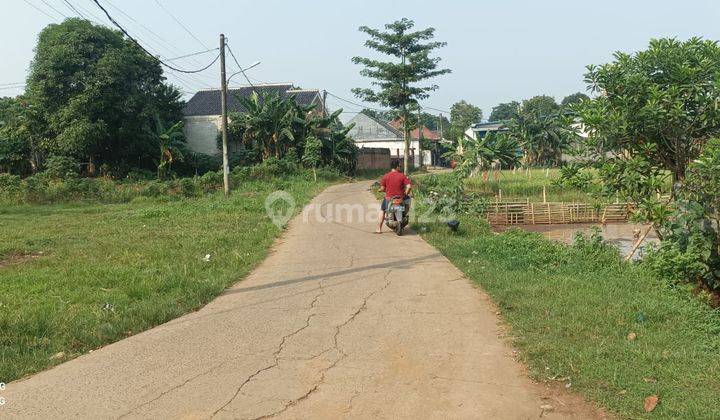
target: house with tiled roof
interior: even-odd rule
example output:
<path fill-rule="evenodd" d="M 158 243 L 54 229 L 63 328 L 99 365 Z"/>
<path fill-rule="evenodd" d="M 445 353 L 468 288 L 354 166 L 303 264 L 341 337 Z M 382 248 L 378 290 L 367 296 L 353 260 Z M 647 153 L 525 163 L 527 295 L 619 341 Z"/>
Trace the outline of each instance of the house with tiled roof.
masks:
<path fill-rule="evenodd" d="M 441 140 L 441 134 L 437 131 L 431 130 L 427 127 L 423 126 L 421 131 L 417 128 L 410 131 L 409 135 L 411 139 L 418 140 L 419 138 L 419 133 L 422 138 L 433 142 Z M 402 132 L 402 122 L 400 119 L 396 119 L 388 123 L 398 130 Z"/>
<path fill-rule="evenodd" d="M 221 94 L 220 89 L 208 89 L 197 92 L 184 106 L 184 129 L 188 147 L 195 152 L 210 155 L 215 155 L 219 154 L 217 138 L 221 127 Z M 321 92 L 317 89 L 297 89 L 290 83 L 281 83 L 277 84 L 259 84 L 252 86 L 244 86 L 228 89 L 228 114 L 246 112 L 240 98 L 249 98 L 255 90 L 261 97 L 266 93 L 276 93 L 282 97 L 293 96 L 298 104 L 305 106 L 314 105 L 317 113 L 325 113 L 324 101 Z"/>
<path fill-rule="evenodd" d="M 405 148 L 404 138 L 402 130 L 395 127 L 389 122 L 379 119 L 374 118 L 364 113 L 357 113 L 347 124 L 355 124 L 348 134 L 359 148 L 382 148 L 389 149 L 392 158 L 403 160 Z M 419 165 L 419 146 L 417 138 L 411 139 L 409 152 L 411 165 L 415 166 Z"/>

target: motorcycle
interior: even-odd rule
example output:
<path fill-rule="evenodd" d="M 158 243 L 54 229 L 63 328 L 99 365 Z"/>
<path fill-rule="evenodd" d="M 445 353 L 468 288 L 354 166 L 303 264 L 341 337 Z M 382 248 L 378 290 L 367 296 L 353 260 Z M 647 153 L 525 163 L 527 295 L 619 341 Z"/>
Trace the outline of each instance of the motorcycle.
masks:
<path fill-rule="evenodd" d="M 400 237 L 403 233 L 403 229 L 408 225 L 409 221 L 410 200 L 409 197 L 401 196 L 392 196 L 389 201 L 385 216 L 386 226 L 394 231 Z"/>

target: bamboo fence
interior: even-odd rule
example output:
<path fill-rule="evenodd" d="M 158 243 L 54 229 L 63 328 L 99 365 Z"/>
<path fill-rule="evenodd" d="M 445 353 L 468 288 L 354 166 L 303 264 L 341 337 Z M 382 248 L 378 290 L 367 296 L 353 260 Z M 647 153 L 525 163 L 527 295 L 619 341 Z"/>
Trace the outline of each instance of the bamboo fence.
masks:
<path fill-rule="evenodd" d="M 591 223 L 627 222 L 631 208 L 627 203 L 619 203 L 600 206 L 584 203 L 546 202 L 545 203 L 497 201 L 489 204 L 485 211 L 488 222 L 492 225 L 517 225 Z"/>

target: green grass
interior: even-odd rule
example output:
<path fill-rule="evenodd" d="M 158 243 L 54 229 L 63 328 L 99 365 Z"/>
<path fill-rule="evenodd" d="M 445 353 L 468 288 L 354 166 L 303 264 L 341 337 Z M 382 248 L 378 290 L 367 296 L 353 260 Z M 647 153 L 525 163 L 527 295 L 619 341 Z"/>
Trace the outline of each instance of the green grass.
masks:
<path fill-rule="evenodd" d="M 264 201 L 268 193 L 278 189 L 289 191 L 299 204 L 305 203 L 329 182 L 312 183 L 297 175 L 283 180 L 244 182 L 228 200 L 218 193 L 195 199 L 169 198 L 149 199 L 141 197 L 124 204 L 3 205 L 0 209 L 0 382 L 8 382 L 38 371 L 106 344 L 165 322 L 204 305 L 228 286 L 241 279 L 265 257 L 268 249 L 280 231 L 266 216 Z M 50 358 L 61 351 L 66 356 L 56 359 Z M 207 253 L 212 256 L 209 262 L 202 261 Z"/>
<path fill-rule="evenodd" d="M 569 378 L 560 383 L 572 383 L 570 388 L 622 417 L 703 418 L 720 418 L 720 314 L 683 290 L 677 290 L 653 278 L 643 267 L 622 262 L 614 249 L 589 245 L 569 247 L 551 242 L 536 234 L 514 231 L 498 235 L 492 234 L 484 222 L 476 218 L 462 217 L 460 231 L 454 234 L 441 224 L 426 225 L 424 237 L 491 295 L 510 329 L 510 335 L 535 380 L 554 382 L 549 378 Z M 650 415 L 643 411 L 643 398 L 658 394 L 661 402 Z M 626 336 L 636 332 L 637 338 L 631 341 Z"/>
<path fill-rule="evenodd" d="M 545 186 L 547 201 L 560 202 L 590 202 L 595 200 L 586 193 L 579 190 L 555 185 L 554 183 L 559 177 L 559 169 L 550 169 L 546 173 L 546 169 L 532 169 L 528 172 L 519 169 L 514 174 L 512 170 L 504 170 L 491 173 L 487 182 L 483 180 L 482 173 L 466 180 L 466 188 L 468 192 L 473 192 L 492 197 L 497 196 L 501 189 L 503 200 L 513 200 L 524 201 L 528 199 L 534 202 L 542 202 L 542 196 L 543 186 Z"/>

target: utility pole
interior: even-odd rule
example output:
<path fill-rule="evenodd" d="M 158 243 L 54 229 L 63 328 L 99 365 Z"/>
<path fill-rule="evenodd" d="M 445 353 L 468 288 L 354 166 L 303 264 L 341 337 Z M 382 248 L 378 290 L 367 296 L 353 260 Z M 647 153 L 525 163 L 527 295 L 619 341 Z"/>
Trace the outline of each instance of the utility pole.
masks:
<path fill-rule="evenodd" d="M 223 166 L 223 172 L 224 190 L 225 196 L 229 196 L 230 192 L 229 171 L 228 146 L 227 123 L 228 125 L 227 104 L 227 83 L 226 76 L 225 53 L 225 38 L 224 34 L 220 34 L 220 56 L 221 78 L 221 109 L 222 115 L 221 120 L 222 142 Z"/>
<path fill-rule="evenodd" d="M 419 162 L 419 168 L 423 169 L 422 168 L 424 163 L 423 148 L 422 142 L 423 138 L 422 131 L 423 126 L 421 120 L 421 109 L 418 103 L 417 117 L 418 116 L 417 128 L 418 132 L 418 140 Z"/>
<path fill-rule="evenodd" d="M 440 138 L 437 142 L 436 141 L 434 146 L 435 150 L 435 160 L 434 164 L 435 166 L 439 166 L 438 161 L 440 161 L 437 150 L 438 148 L 438 142 L 442 141 L 444 140 L 443 123 L 443 116 L 441 112 L 439 115 L 439 122 Z"/>

